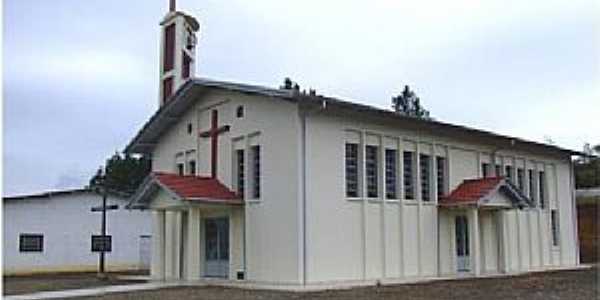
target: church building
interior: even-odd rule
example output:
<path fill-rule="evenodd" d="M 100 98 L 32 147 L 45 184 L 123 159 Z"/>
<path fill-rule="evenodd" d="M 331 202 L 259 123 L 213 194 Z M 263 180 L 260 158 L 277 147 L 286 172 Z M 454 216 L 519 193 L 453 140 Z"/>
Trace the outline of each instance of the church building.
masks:
<path fill-rule="evenodd" d="M 151 155 L 152 172 L 132 198 L 130 206 L 151 209 L 153 215 L 151 276 L 157 280 L 199 280 L 210 278 L 298 287 L 337 284 L 344 285 L 404 282 L 423 279 L 508 274 L 573 267 L 579 265 L 572 157 L 578 152 L 462 126 L 411 117 L 387 110 L 291 89 L 266 87 L 195 77 L 197 37 L 201 28 L 195 18 L 175 9 L 174 0 L 162 22 L 159 98 L 160 108 L 146 123 L 126 148 L 126 152 Z"/>

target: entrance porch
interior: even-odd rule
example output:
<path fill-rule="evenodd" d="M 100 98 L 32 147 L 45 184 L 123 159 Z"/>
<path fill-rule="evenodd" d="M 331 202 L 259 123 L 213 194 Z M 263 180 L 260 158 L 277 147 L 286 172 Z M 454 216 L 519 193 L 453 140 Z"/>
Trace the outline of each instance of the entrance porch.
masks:
<path fill-rule="evenodd" d="M 132 204 L 152 210 L 153 222 L 151 277 L 155 280 L 198 280 L 204 278 L 236 279 L 244 276 L 243 256 L 244 250 L 244 211 L 242 201 L 231 191 L 215 179 L 192 176 L 182 176 L 171 174 L 155 173 L 150 176 L 135 195 Z"/>
<path fill-rule="evenodd" d="M 532 207 L 530 201 L 511 183 L 503 178 L 486 178 L 482 179 L 467 180 L 460 185 L 449 195 L 440 200 L 440 226 L 446 227 L 446 232 L 439 232 L 448 236 L 439 238 L 445 242 L 446 246 L 439 249 L 441 261 L 446 263 L 445 273 L 458 275 L 477 276 L 485 274 L 505 274 L 510 272 L 511 249 L 513 241 L 518 239 L 518 233 L 510 230 L 508 215 L 524 208 Z"/>

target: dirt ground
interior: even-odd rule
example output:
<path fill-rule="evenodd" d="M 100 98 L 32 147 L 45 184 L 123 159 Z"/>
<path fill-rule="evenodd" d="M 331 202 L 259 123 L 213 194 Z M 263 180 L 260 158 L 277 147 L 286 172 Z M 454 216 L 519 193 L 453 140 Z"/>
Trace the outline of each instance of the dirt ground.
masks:
<path fill-rule="evenodd" d="M 117 275 L 142 275 L 146 273 L 134 272 L 128 272 L 126 273 L 109 273 L 106 280 L 101 280 L 96 273 L 75 273 L 53 274 L 22 276 L 15 276 L 3 277 L 3 295 L 25 294 L 43 291 L 49 291 L 86 288 L 114 285 L 137 283 L 141 281 L 119 280 L 115 279 Z"/>
<path fill-rule="evenodd" d="M 522 276 L 503 278 L 473 279 L 453 281 L 441 281 L 429 283 L 376 287 L 358 288 L 347 290 L 335 290 L 319 292 L 301 293 L 270 291 L 246 290 L 215 287 L 196 287 L 172 288 L 159 290 L 105 295 L 106 296 L 83 298 L 90 300 L 111 300 L 156 299 L 170 300 L 181 299 L 222 299 L 232 300 L 243 299 L 260 300 L 283 299 L 412 299 L 420 300 L 455 299 L 465 300 L 478 299 L 496 300 L 501 299 L 559 299 L 580 300 L 600 299 L 600 294 L 598 276 L 598 268 L 584 270 L 538 273 Z"/>

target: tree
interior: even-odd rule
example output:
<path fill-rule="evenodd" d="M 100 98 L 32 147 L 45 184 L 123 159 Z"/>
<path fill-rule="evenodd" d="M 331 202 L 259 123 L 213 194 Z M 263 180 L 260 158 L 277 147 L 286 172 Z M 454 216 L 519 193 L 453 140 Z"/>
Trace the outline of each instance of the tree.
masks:
<path fill-rule="evenodd" d="M 151 172 L 151 160 L 145 156 L 134 156 L 127 154 L 116 152 L 112 157 L 108 159 L 104 167 L 100 167 L 98 171 L 90 180 L 90 187 L 94 188 L 106 186 L 107 190 L 128 195 L 132 194 L 139 186 L 146 177 Z"/>
<path fill-rule="evenodd" d="M 408 116 L 427 120 L 431 119 L 430 116 L 429 111 L 425 109 L 421 104 L 420 99 L 409 87 L 408 85 L 405 85 L 404 89 L 401 94 L 395 97 L 392 97 L 392 107 L 396 113 L 402 114 Z"/>
<path fill-rule="evenodd" d="M 588 156 L 586 157 L 582 157 L 574 161 L 575 176 L 576 188 L 589 188 L 600 187 L 600 144 L 592 147 L 589 143 L 585 143 L 583 152 Z"/>
<path fill-rule="evenodd" d="M 292 90 L 299 91 L 300 89 L 300 87 L 298 83 L 294 82 L 288 77 L 287 76 L 284 80 L 284 83 L 281 87 L 280 85 L 280 89 L 288 90 Z"/>

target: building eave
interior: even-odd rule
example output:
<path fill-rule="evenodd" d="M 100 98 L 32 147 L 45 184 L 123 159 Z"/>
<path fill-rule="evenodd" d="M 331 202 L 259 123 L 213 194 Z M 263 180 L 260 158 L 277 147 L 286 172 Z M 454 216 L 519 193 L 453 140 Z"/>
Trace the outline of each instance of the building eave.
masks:
<path fill-rule="evenodd" d="M 128 153 L 150 153 L 162 134 L 176 122 L 203 93 L 211 89 L 223 90 L 267 97 L 279 100 L 291 101 L 304 105 L 321 107 L 321 111 L 334 113 L 338 112 L 343 115 L 357 114 L 363 117 L 371 117 L 380 121 L 386 120 L 410 129 L 414 129 L 425 133 L 449 135 L 464 139 L 477 139 L 497 149 L 506 150 L 519 150 L 531 152 L 540 152 L 562 157 L 567 156 L 583 156 L 587 155 L 581 152 L 510 136 L 499 134 L 484 130 L 433 120 L 427 120 L 406 116 L 392 111 L 371 106 L 324 96 L 304 94 L 294 90 L 277 89 L 260 86 L 200 78 L 194 78 L 189 80 L 172 95 L 167 103 L 158 110 L 145 124 L 124 150 Z"/>

